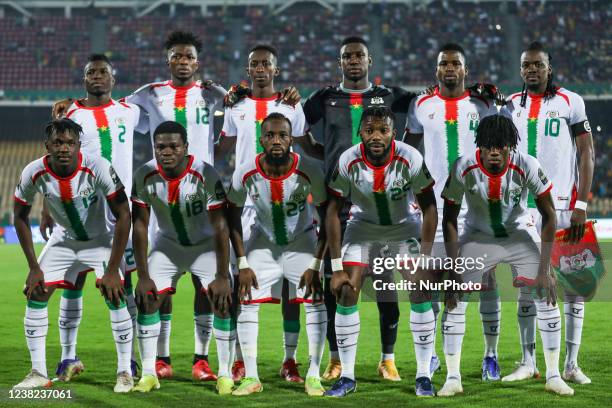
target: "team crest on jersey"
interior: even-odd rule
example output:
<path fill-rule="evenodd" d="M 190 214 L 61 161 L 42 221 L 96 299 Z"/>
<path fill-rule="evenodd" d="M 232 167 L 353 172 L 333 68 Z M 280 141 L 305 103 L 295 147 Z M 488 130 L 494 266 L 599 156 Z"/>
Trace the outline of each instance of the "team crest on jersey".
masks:
<path fill-rule="evenodd" d="M 198 106 L 201 107 L 205 107 L 206 105 L 206 103 L 204 99 L 201 99 L 196 102 L 197 107 Z"/>
<path fill-rule="evenodd" d="M 79 192 L 79 196 L 84 198 L 89 196 L 95 192 L 93 191 L 95 191 L 93 187 L 90 186 L 84 189 Z"/>
<path fill-rule="evenodd" d="M 397 179 L 392 183 L 393 185 L 393 187 L 398 187 L 400 188 L 404 186 L 407 182 L 405 179 Z"/>
<path fill-rule="evenodd" d="M 117 126 L 121 126 L 125 125 L 125 118 L 120 117 L 122 118 L 117 118 L 116 117 L 115 122 Z"/>
<path fill-rule="evenodd" d="M 548 180 L 546 176 L 541 168 L 539 168 L 538 171 L 538 176 L 543 185 L 546 185 L 548 182 Z"/>
<path fill-rule="evenodd" d="M 522 193 L 522 189 L 521 188 L 518 188 L 510 190 L 510 197 L 515 206 L 518 205 L 519 205 Z"/>
<path fill-rule="evenodd" d="M 382 97 L 372 97 L 370 102 L 372 105 L 383 104 L 384 104 L 384 101 Z"/>
<path fill-rule="evenodd" d="M 558 111 L 547 111 L 546 114 L 547 117 L 551 118 L 555 118 L 560 117 L 560 115 Z"/>
<path fill-rule="evenodd" d="M 188 202 L 196 201 L 200 199 L 201 198 L 199 194 L 198 193 L 195 193 L 191 194 L 186 194 L 185 197 L 185 201 Z"/>
<path fill-rule="evenodd" d="M 473 121 L 479 120 L 479 116 L 478 113 L 475 112 L 471 112 L 467 114 L 468 119 L 471 120 L 475 120 Z"/>

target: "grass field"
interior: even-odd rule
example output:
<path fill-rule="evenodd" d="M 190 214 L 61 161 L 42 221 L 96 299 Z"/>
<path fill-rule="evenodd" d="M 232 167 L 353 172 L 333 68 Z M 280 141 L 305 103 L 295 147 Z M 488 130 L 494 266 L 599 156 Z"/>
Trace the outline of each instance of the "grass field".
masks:
<path fill-rule="evenodd" d="M 587 306 L 580 360 L 580 365 L 593 381 L 591 385 L 575 386 L 574 398 L 563 398 L 544 392 L 544 379 L 515 383 L 482 383 L 480 377 L 483 343 L 477 303 L 470 304 L 462 357 L 462 374 L 465 394 L 453 399 L 417 399 L 413 392 L 415 364 L 412 340 L 409 330 L 409 303 L 401 303 L 400 333 L 396 347 L 396 361 L 404 380 L 398 383 L 381 382 L 376 372 L 379 355 L 379 337 L 376 304 L 365 302 L 361 305 L 361 331 L 356 369 L 359 392 L 341 400 L 307 398 L 299 384 L 286 383 L 277 378 L 282 356 L 281 310 L 278 305 L 263 306 L 260 319 L 259 354 L 259 373 L 264 386 L 262 393 L 248 397 L 220 397 L 214 394 L 214 383 L 195 383 L 190 379 L 193 344 L 192 300 L 194 295 L 189 278 L 181 279 L 174 301 L 171 346 L 175 378 L 163 382 L 160 390 L 147 394 L 116 395 L 111 391 L 115 381 L 116 357 L 108 317 L 109 313 L 90 276 L 84 295 L 84 316 L 79 333 L 78 354 L 87 369 L 74 383 L 54 387 L 72 389 L 72 400 L 21 401 L 9 400 L 8 390 L 25 376 L 31 367 L 23 333 L 23 317 L 25 300 L 21 292 L 27 271 L 26 263 L 17 245 L 0 245 L 0 274 L 3 288 L 2 313 L 0 319 L 0 357 L 0 406 L 94 406 L 98 407 L 241 406 L 257 407 L 334 406 L 342 407 L 417 406 L 489 407 L 495 404 L 506 407 L 582 407 L 611 406 L 610 387 L 612 383 L 611 322 L 612 302 L 593 302 Z M 520 356 L 515 302 L 504 302 L 500 343 L 500 363 L 503 375 L 509 373 Z M 51 375 L 60 356 L 57 323 L 59 292 L 49 302 L 49 333 L 47 341 L 47 367 Z M 302 328 L 297 360 L 307 363 L 306 329 Z M 445 370 L 433 377 L 437 390 L 441 387 L 445 378 Z M 211 358 L 213 369 L 217 366 L 213 340 Z M 544 370 L 543 355 L 538 349 L 538 366 Z M 438 332 L 437 350 L 441 354 L 441 337 Z M 612 270 L 609 260 L 606 268 Z M 612 253 L 606 250 L 609 259 Z"/>

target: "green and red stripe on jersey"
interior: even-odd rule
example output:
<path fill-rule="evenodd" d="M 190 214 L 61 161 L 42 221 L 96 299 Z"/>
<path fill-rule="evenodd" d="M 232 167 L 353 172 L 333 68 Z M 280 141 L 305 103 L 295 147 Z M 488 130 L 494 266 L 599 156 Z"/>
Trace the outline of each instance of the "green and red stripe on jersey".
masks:
<path fill-rule="evenodd" d="M 187 130 L 187 92 L 192 87 L 172 87 L 175 89 L 174 108 L 175 117 L 175 121 L 180 124 Z"/>
<path fill-rule="evenodd" d="M 72 188 L 71 181 L 80 171 L 85 171 L 90 174 L 92 174 L 90 169 L 84 168 L 81 166 L 82 160 L 81 154 L 79 152 L 77 168 L 74 173 L 67 177 L 59 177 L 53 172 L 48 164 L 48 156 L 44 158 L 44 164 L 46 171 L 52 175 L 57 181 L 59 186 L 60 198 L 62 205 L 68 219 L 71 228 L 75 234 L 78 240 L 83 241 L 89 240 L 89 238 L 76 206 L 74 193 Z"/>
<path fill-rule="evenodd" d="M 541 108 L 542 96 L 538 96 L 530 95 L 531 102 L 528 115 L 527 130 L 527 140 L 528 154 L 536 158 L 537 160 L 538 119 Z M 536 208 L 535 200 L 532 194 L 529 192 L 528 199 L 528 207 L 532 208 Z"/>
<path fill-rule="evenodd" d="M 456 98 L 450 99 L 444 98 L 445 110 L 445 127 L 447 146 L 447 164 L 448 170 L 450 173 L 452 166 L 459 156 L 459 144 L 458 121 L 458 99 Z"/>
<path fill-rule="evenodd" d="M 186 224 L 181 211 L 180 194 L 180 184 L 183 178 L 191 171 L 191 167 L 194 160 L 194 156 L 189 156 L 189 161 L 183 173 L 179 176 L 175 178 L 171 178 L 165 175 L 161 167 L 159 165 L 157 170 L 164 180 L 167 182 L 168 194 L 167 200 L 171 218 L 178 240 L 181 245 L 189 246 L 191 243 L 187 231 Z"/>
<path fill-rule="evenodd" d="M 508 162 L 502 172 L 498 174 L 493 174 L 487 171 L 482 163 L 480 155 L 480 150 L 476 150 L 476 158 L 478 166 L 481 170 L 488 178 L 488 196 L 489 222 L 495 237 L 507 237 L 508 234 L 503 224 L 502 193 L 503 176 L 505 175 L 510 165 L 510 158 L 508 158 Z M 474 166 L 470 166 L 463 174 L 466 174 Z"/>
<path fill-rule="evenodd" d="M 263 148 L 259 141 L 261 137 L 261 128 L 263 121 L 268 115 L 268 104 L 269 98 L 254 98 L 255 106 L 255 145 L 256 153 L 258 154 L 263 152 Z"/>
<path fill-rule="evenodd" d="M 363 143 L 361 146 L 361 154 L 364 162 L 373 172 L 373 183 L 372 190 L 379 220 L 380 225 L 391 225 L 392 223 L 391 214 L 386 189 L 387 188 L 385 177 L 386 170 L 389 164 L 394 159 L 395 151 L 395 143 L 392 141 L 391 153 L 388 162 L 381 166 L 375 166 L 368 162 Z"/>
<path fill-rule="evenodd" d="M 361 139 L 359 133 L 359 127 L 363 110 L 363 93 L 350 93 L 350 101 L 349 99 L 350 107 L 350 112 L 352 128 L 352 145 L 356 145 L 360 143 Z"/>
<path fill-rule="evenodd" d="M 104 109 L 94 109 L 93 113 L 96 124 L 100 145 L 100 149 L 101 156 L 110 162 L 112 162 L 112 139 L 109 125 L 108 118 Z"/>

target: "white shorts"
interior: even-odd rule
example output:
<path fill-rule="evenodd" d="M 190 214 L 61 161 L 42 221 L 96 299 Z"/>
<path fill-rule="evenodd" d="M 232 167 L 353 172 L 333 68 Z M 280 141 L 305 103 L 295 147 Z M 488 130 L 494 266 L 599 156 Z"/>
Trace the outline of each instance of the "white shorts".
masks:
<path fill-rule="evenodd" d="M 570 221 L 573 210 L 561 210 L 557 209 L 556 212 L 556 220 L 557 230 L 569 228 L 571 224 Z M 530 213 L 536 226 L 538 232 L 541 231 L 542 224 L 541 226 L 542 221 L 541 216 L 537 208 L 529 208 Z"/>
<path fill-rule="evenodd" d="M 94 271 L 96 275 L 96 283 L 103 277 L 111 252 L 111 236 L 103 236 L 87 241 L 78 241 L 62 237 L 59 230 L 50 237 L 37 260 L 44 275 L 46 286 L 55 286 L 60 288 L 73 289 L 79 274 Z"/>
<path fill-rule="evenodd" d="M 314 229 L 301 234 L 293 241 L 284 246 L 280 246 L 272 242 L 262 233 L 257 233 L 253 235 L 249 245 L 247 260 L 257 279 L 259 289 L 251 288 L 252 300 L 241 301 L 245 304 L 254 303 L 279 303 L 282 295 L 283 279 L 288 279 L 288 299 L 290 303 L 296 303 L 311 302 L 311 300 L 303 298 L 306 289 L 298 289 L 299 282 L 303 274 L 308 268 L 313 258 L 317 239 Z"/>
<path fill-rule="evenodd" d="M 411 254 L 418 253 L 420 249 L 419 239 L 421 230 L 421 225 L 416 223 L 406 223 L 395 225 L 385 226 L 356 221 L 349 221 L 344 236 L 342 247 L 342 254 L 343 264 L 347 266 L 369 266 L 373 258 L 380 256 L 384 257 L 389 256 L 393 257 L 397 254 Z"/>
<path fill-rule="evenodd" d="M 252 234 L 252 230 L 255 224 L 256 211 L 254 206 L 245 206 L 242 213 L 241 220 L 242 229 L 243 235 L 243 244 L 246 252 L 248 253 L 248 243 L 250 239 Z M 230 241 L 230 261 L 232 273 L 237 276 L 238 272 L 238 268 L 236 266 L 237 262 L 236 260 L 235 253 Z"/>
<path fill-rule="evenodd" d="M 217 267 L 217 261 L 214 249 L 214 240 L 211 238 L 197 245 L 189 246 L 184 246 L 175 241 L 160 235 L 158 235 L 155 240 L 148 258 L 149 274 L 155 285 L 159 294 L 164 293 L 174 294 L 176 291 L 176 285 L 180 277 L 188 270 L 199 279 L 202 285 L 202 290 L 205 292 L 208 286 L 215 278 Z"/>
<path fill-rule="evenodd" d="M 506 263 L 510 265 L 513 277 L 513 286 L 518 287 L 535 285 L 535 280 L 537 276 L 540 262 L 540 239 L 534 225 L 511 233 L 508 237 L 496 238 L 478 231 L 468 230 L 460 237 L 460 243 L 459 257 L 465 258 L 480 259 L 481 267 L 471 268 L 462 274 L 462 281 L 483 284 L 482 290 L 486 290 L 489 274 L 499 263 Z"/>

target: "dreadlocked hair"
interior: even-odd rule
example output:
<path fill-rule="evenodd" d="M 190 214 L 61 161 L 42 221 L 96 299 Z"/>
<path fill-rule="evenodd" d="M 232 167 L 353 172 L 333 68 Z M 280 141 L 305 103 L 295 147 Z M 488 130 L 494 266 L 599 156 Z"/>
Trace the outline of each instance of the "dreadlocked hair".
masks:
<path fill-rule="evenodd" d="M 49 122 L 45 125 L 45 139 L 47 140 L 55 134 L 61 134 L 68 131 L 74 135 L 79 138 L 83 131 L 82 127 L 78 124 L 70 119 L 63 118 L 61 119 L 53 120 Z"/>
<path fill-rule="evenodd" d="M 543 99 L 548 100 L 556 95 L 557 86 L 553 84 L 554 72 L 551 70 L 545 89 Z M 528 47 L 525 51 L 530 51 L 541 52 L 547 55 L 549 63 L 552 61 L 552 56 L 546 51 L 541 43 L 537 41 L 533 41 Z M 520 106 L 525 108 L 528 93 L 526 83 L 523 83 L 523 87 L 521 93 Z"/>
<path fill-rule="evenodd" d="M 374 118 L 381 119 L 390 118 L 392 123 L 395 123 L 395 116 L 393 112 L 389 107 L 381 105 L 372 105 L 367 107 L 363 110 L 358 130 L 359 131 L 361 130 L 361 126 L 366 119 L 367 118 Z"/>
<path fill-rule="evenodd" d="M 476 130 L 476 136 L 475 140 L 477 147 L 492 148 L 503 148 L 507 146 L 512 150 L 514 150 L 518 144 L 520 138 L 517 130 L 512 120 L 504 116 L 497 114 L 486 117 L 481 120 Z"/>

